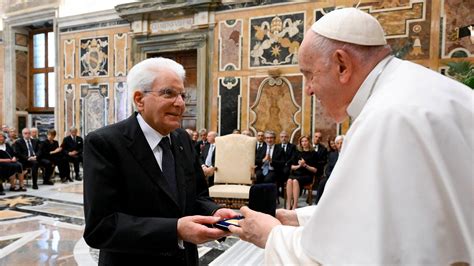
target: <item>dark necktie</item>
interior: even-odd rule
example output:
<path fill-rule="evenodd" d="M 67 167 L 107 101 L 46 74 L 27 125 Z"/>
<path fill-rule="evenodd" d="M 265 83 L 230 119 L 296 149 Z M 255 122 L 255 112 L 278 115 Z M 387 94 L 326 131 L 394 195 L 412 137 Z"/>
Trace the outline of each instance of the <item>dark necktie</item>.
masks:
<path fill-rule="evenodd" d="M 27 144 L 29 153 L 29 157 L 34 156 L 35 156 L 34 150 L 33 148 L 30 140 L 27 140 Z"/>
<path fill-rule="evenodd" d="M 159 145 L 162 149 L 162 171 L 171 189 L 171 194 L 176 198 L 174 199 L 178 199 L 177 187 L 175 169 L 175 164 L 174 157 L 171 150 L 169 138 L 167 137 L 163 137 L 160 142 Z"/>

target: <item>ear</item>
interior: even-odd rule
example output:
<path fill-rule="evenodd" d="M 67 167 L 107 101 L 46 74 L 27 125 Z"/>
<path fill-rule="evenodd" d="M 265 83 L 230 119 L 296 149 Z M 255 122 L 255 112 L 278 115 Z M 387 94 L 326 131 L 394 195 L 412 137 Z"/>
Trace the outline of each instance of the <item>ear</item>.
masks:
<path fill-rule="evenodd" d="M 337 49 L 334 53 L 333 55 L 333 59 L 335 63 L 337 68 L 337 72 L 339 76 L 339 81 L 343 84 L 348 83 L 354 71 L 354 62 L 351 56 L 345 51 L 341 49 Z"/>
<path fill-rule="evenodd" d="M 140 112 L 144 109 L 144 94 L 140 91 L 137 90 L 133 92 L 133 97 L 132 97 L 136 107 L 139 113 Z"/>

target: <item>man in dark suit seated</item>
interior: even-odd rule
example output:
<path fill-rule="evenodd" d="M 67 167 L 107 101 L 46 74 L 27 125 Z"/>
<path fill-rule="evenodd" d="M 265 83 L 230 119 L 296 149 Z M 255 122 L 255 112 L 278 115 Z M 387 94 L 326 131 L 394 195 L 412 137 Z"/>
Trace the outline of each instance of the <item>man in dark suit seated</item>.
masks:
<path fill-rule="evenodd" d="M 70 135 L 65 137 L 62 142 L 61 146 L 66 157 L 68 161 L 73 163 L 74 167 L 75 175 L 75 180 L 81 181 L 82 179 L 80 175 L 80 164 L 83 160 L 83 138 L 77 135 L 78 131 L 74 126 L 70 130 Z"/>
<path fill-rule="evenodd" d="M 197 154 L 186 131 L 179 128 L 185 108 L 185 90 L 183 82 L 186 73 L 181 65 L 172 60 L 164 58 L 149 58 L 135 65 L 128 74 L 127 83 L 133 91 L 132 98 L 137 112 L 127 119 L 120 122 L 97 130 L 87 135 L 84 147 L 84 200 L 85 222 L 84 238 L 89 246 L 100 249 L 99 265 L 198 265 L 197 244 L 221 238 L 228 234 L 222 230 L 207 227 L 223 218 L 231 218 L 237 215 L 233 210 L 218 207 L 209 197 L 209 193 Z"/>
<path fill-rule="evenodd" d="M 210 187 L 214 185 L 215 157 L 215 139 L 217 135 L 217 132 L 213 131 L 209 131 L 207 135 L 207 140 L 209 144 L 209 145 L 205 146 L 205 147 L 200 157 L 201 166 L 206 177 L 207 177 L 208 185 Z"/>
<path fill-rule="evenodd" d="M 31 138 L 30 129 L 24 128 L 22 131 L 23 138 L 19 139 L 14 143 L 14 147 L 15 153 L 23 167 L 24 168 L 31 168 L 31 172 L 33 183 L 32 189 L 38 189 L 38 185 L 37 181 L 38 177 L 38 168 L 40 165 L 40 163 L 47 168 L 50 167 L 51 162 L 47 160 L 43 160 L 40 162 L 38 157 L 39 151 L 39 144 L 37 140 Z M 53 185 L 53 183 L 49 180 L 50 176 L 43 174 L 43 184 L 48 185 Z"/>
<path fill-rule="evenodd" d="M 324 171 L 327 162 L 328 156 L 328 151 L 326 147 L 321 143 L 322 139 L 322 133 L 319 131 L 315 131 L 313 137 L 313 147 L 316 154 L 316 168 L 317 170 L 315 174 L 316 178 L 316 180 L 315 184 L 318 184 L 323 179 Z"/>
<path fill-rule="evenodd" d="M 284 154 L 284 164 L 282 170 L 282 174 L 278 176 L 277 177 L 277 193 L 281 195 L 280 193 L 283 193 L 283 186 L 284 184 L 287 180 L 290 174 L 291 170 L 291 161 L 294 155 L 296 149 L 295 145 L 289 142 L 289 137 L 286 131 L 282 131 L 281 133 L 280 131 L 280 143 L 275 146 L 277 146 L 283 150 Z M 280 190 L 281 187 L 281 192 Z"/>
<path fill-rule="evenodd" d="M 272 131 L 265 131 L 265 139 L 266 147 L 257 150 L 256 159 L 256 183 L 274 183 L 277 176 L 282 174 L 282 170 L 285 162 L 284 159 L 284 152 L 280 147 L 275 145 L 275 133 Z"/>

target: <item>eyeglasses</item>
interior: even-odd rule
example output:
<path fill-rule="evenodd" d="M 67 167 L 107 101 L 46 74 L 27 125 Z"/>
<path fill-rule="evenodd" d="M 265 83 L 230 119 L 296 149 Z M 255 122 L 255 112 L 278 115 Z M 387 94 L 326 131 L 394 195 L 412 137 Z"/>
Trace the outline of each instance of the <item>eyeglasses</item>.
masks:
<path fill-rule="evenodd" d="M 182 100 L 185 101 L 188 97 L 186 93 L 187 92 L 179 92 L 173 89 L 169 88 L 164 88 L 157 91 L 145 90 L 144 93 L 158 93 L 158 96 L 161 96 L 167 99 L 175 101 L 179 97 L 177 96 L 181 96 Z"/>

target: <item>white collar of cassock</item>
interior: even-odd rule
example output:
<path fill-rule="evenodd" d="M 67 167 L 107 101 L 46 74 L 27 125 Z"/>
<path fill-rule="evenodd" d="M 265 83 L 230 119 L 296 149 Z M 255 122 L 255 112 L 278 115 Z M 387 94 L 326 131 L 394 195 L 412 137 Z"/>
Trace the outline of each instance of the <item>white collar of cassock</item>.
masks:
<path fill-rule="evenodd" d="M 369 98 L 371 89 L 377 77 L 380 72 L 385 65 L 388 60 L 390 60 L 391 56 L 387 56 L 387 57 L 380 61 L 375 67 L 369 74 L 366 78 L 353 98 L 347 109 L 347 112 L 352 119 L 355 120 L 362 110 Z"/>

